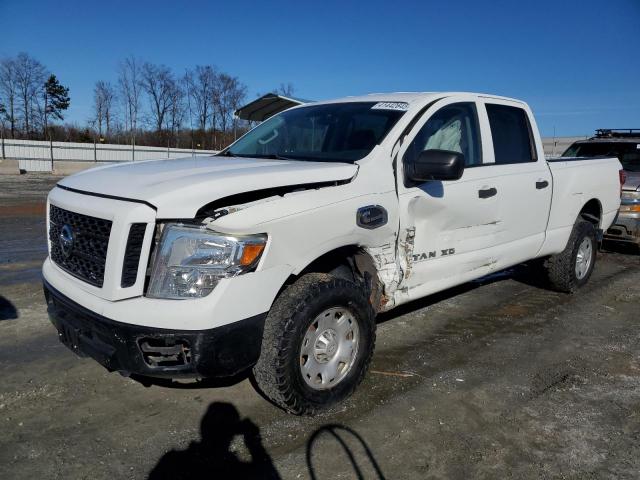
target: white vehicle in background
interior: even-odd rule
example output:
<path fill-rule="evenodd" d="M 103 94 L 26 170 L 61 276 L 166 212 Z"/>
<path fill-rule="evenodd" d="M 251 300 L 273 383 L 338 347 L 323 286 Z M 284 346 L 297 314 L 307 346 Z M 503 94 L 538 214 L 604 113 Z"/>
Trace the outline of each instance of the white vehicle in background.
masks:
<path fill-rule="evenodd" d="M 534 117 L 526 103 L 507 98 L 469 93 L 402 93 L 361 96 L 300 106 L 271 117 L 215 157 L 144 162 L 100 168 L 64 178 L 48 197 L 49 256 L 42 267 L 50 316 L 63 342 L 79 354 L 91 356 L 111 371 L 153 377 L 226 377 L 252 368 L 258 387 L 277 405 L 295 414 L 312 413 L 332 405 L 351 394 L 364 376 L 373 354 L 377 313 L 525 261 L 542 259 L 554 288 L 571 293 L 588 281 L 595 264 L 598 238 L 613 222 L 620 205 L 620 163 L 616 158 L 584 160 L 565 158 L 546 162 Z"/>

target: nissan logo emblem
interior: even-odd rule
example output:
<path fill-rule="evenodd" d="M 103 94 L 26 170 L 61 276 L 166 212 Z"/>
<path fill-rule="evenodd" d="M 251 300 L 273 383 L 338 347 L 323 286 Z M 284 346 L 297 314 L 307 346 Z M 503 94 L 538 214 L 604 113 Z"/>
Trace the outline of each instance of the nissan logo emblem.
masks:
<path fill-rule="evenodd" d="M 71 226 L 67 224 L 64 224 L 60 231 L 59 238 L 59 242 L 63 256 L 66 258 L 70 256 L 72 250 L 74 245 L 74 234 L 73 230 Z"/>

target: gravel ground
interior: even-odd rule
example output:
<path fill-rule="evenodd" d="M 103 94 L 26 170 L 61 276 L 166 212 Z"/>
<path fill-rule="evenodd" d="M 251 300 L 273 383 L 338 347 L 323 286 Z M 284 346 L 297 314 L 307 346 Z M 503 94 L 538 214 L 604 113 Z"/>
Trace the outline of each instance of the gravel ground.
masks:
<path fill-rule="evenodd" d="M 143 386 L 140 382 L 109 373 L 91 359 L 80 359 L 60 344 L 45 312 L 39 269 L 46 252 L 43 201 L 56 179 L 49 176 L 0 176 L 0 475 L 2 479 L 88 478 L 93 479 L 134 478 L 269 478 L 300 479 L 369 478 L 561 478 L 590 479 L 639 478 L 640 465 L 640 258 L 636 253 L 620 250 L 600 253 L 591 283 L 575 296 L 563 295 L 541 288 L 525 268 L 517 268 L 402 307 L 379 318 L 377 349 L 369 375 L 354 396 L 334 411 L 312 418 L 290 417 L 266 402 L 243 376 L 223 382 Z"/>

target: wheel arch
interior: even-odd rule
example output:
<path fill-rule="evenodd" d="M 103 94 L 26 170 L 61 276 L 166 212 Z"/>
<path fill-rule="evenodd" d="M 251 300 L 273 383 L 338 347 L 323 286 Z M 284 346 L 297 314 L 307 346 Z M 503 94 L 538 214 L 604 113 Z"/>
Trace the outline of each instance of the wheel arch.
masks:
<path fill-rule="evenodd" d="M 578 217 L 587 221 L 591 222 L 597 229 L 601 229 L 602 215 L 602 206 L 600 201 L 596 198 L 592 198 L 584 204 L 582 208 L 579 213 Z"/>
<path fill-rule="evenodd" d="M 384 288 L 378 277 L 378 272 L 374 260 L 364 247 L 356 244 L 351 244 L 332 249 L 320 255 L 311 261 L 297 273 L 292 273 L 285 282 L 278 295 L 287 287 L 307 273 L 324 273 L 348 280 L 361 285 L 367 289 L 371 303 L 375 311 L 379 312 L 384 305 Z"/>

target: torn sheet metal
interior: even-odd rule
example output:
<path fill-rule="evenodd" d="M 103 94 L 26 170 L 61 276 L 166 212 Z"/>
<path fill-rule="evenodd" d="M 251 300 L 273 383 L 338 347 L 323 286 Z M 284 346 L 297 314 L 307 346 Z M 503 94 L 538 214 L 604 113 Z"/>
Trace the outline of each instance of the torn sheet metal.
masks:
<path fill-rule="evenodd" d="M 372 258 L 380 281 L 382 285 L 383 290 L 378 311 L 386 311 L 394 307 L 394 294 L 398 287 L 402 279 L 401 269 L 397 259 L 395 242 L 375 247 L 366 248 L 365 250 Z"/>

